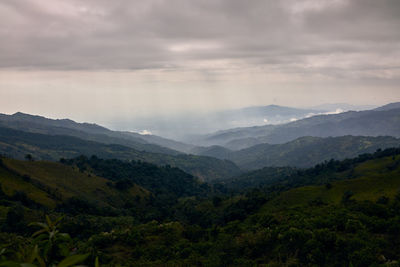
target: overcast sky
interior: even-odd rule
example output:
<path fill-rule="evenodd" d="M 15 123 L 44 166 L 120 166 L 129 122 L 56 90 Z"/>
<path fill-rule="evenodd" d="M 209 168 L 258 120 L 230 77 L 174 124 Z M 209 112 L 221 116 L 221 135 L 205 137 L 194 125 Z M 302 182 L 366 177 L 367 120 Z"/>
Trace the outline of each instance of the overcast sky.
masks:
<path fill-rule="evenodd" d="M 80 121 L 92 121 L 106 124 L 114 119 L 153 115 L 161 116 L 169 113 L 211 110 L 256 105 L 277 104 L 293 106 L 308 106 L 324 103 L 341 102 L 377 105 L 400 100 L 400 0 L 284 0 L 280 1 L 208 0 L 150 0 L 142 1 L 120 0 L 0 0 L 0 113 L 12 113 L 18 111 L 49 116 L 54 118 L 67 117 Z"/>

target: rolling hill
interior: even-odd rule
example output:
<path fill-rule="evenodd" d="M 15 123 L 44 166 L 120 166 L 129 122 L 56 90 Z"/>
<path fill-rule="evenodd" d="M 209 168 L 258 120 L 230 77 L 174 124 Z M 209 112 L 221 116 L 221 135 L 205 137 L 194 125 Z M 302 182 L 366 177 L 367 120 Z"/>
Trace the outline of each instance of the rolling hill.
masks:
<path fill-rule="evenodd" d="M 340 204 L 345 194 L 348 193 L 350 198 L 359 201 L 363 201 L 367 200 L 375 202 L 384 197 L 393 200 L 399 192 L 400 184 L 400 154 L 384 157 L 370 160 L 356 164 L 349 169 L 342 171 L 331 172 L 327 181 L 331 181 L 329 186 L 323 185 L 309 185 L 289 190 L 281 193 L 279 197 L 268 203 L 268 208 L 274 207 L 292 207 L 304 205 L 316 200 L 331 204 Z M 317 184 L 322 181 L 323 174 L 317 174 L 312 180 Z"/>
<path fill-rule="evenodd" d="M 259 175 L 261 180 L 251 180 L 255 183 L 245 190 L 201 197 L 203 192 L 209 192 L 207 185 L 195 183 L 188 175 L 177 170 L 171 171 L 169 167 L 162 168 L 144 163 L 81 157 L 61 161 L 64 163 L 21 161 L 2 158 L 0 169 L 1 188 L 0 193 L 0 239 L 5 248 L 0 264 L 7 266 L 14 262 L 25 262 L 19 252 L 31 252 L 33 246 L 41 252 L 47 248 L 30 235 L 37 230 L 29 223 L 40 219 L 44 211 L 49 214 L 45 223 L 50 224 L 58 218 L 64 218 L 56 228 L 61 233 L 69 233 L 72 238 L 68 240 L 69 248 L 79 255 L 90 255 L 84 263 L 90 266 L 96 261 L 106 266 L 156 266 L 160 265 L 183 266 L 256 266 L 261 264 L 275 266 L 373 266 L 396 265 L 399 259 L 399 219 L 400 195 L 398 191 L 400 184 L 400 149 L 387 149 L 373 154 L 365 154 L 352 159 L 326 162 L 307 169 L 268 168 L 240 177 L 241 180 Z M 158 184 L 158 179 L 165 177 L 170 188 L 166 191 L 175 190 L 181 193 L 179 198 L 167 198 L 151 189 L 151 179 Z M 86 201 L 69 201 L 62 196 L 70 193 L 87 197 L 106 208 L 96 210 Z M 56 200 L 56 210 L 49 205 L 45 208 L 32 205 L 32 198 L 39 202 L 44 197 Z M 91 194 L 96 187 L 104 188 L 104 194 L 111 198 L 103 203 L 103 195 Z M 42 189 L 42 183 L 55 183 L 50 188 L 59 190 L 62 194 Z M 130 177 L 136 190 L 132 195 L 129 191 L 126 181 Z M 183 188 L 193 188 L 193 192 L 183 192 Z M 224 184 L 239 182 L 234 179 Z M 10 193 L 9 188 L 18 188 Z M 40 241 L 48 239 L 46 234 Z M 122 208 L 119 204 L 121 198 L 123 203 Z M 119 180 L 123 186 L 116 185 Z M 111 199 L 116 204 L 110 205 Z M 264 184 L 256 185 L 263 180 Z"/>
<path fill-rule="evenodd" d="M 0 114 L 0 126 L 33 133 L 38 133 L 50 135 L 60 135 L 77 137 L 81 139 L 108 144 L 117 144 L 127 146 L 136 149 L 156 153 L 161 153 L 175 155 L 186 151 L 192 148 L 193 146 L 172 140 L 152 135 L 143 135 L 133 132 L 113 131 L 99 125 L 86 123 L 80 123 L 67 119 L 58 119 L 56 120 L 19 112 L 11 115 Z"/>
<path fill-rule="evenodd" d="M 341 160 L 330 160 L 316 165 L 311 168 L 269 167 L 248 172 L 236 177 L 227 179 L 221 182 L 229 188 L 237 190 L 245 190 L 249 188 L 257 188 L 264 187 L 267 192 L 288 192 L 294 188 L 307 188 L 310 186 L 321 189 L 320 185 L 326 186 L 327 183 L 331 183 L 356 184 L 362 186 L 355 191 L 366 193 L 372 191 L 376 192 L 370 200 L 379 197 L 378 193 L 386 190 L 389 194 L 383 194 L 392 197 L 398 193 L 399 188 L 397 185 L 400 181 L 400 148 L 388 148 L 384 150 L 378 150 L 373 153 L 362 154 L 357 157 Z M 320 194 L 329 193 L 328 191 L 324 191 Z"/>
<path fill-rule="evenodd" d="M 178 169 L 169 166 L 161 167 L 148 163 L 135 161 L 128 162 L 114 159 L 110 160 L 101 159 L 94 156 L 90 158 L 81 156 L 76 158 L 56 162 L 27 160 L 23 161 L 2 157 L 0 159 L 0 192 L 4 193 L 9 201 L 19 201 L 29 207 L 44 207 L 50 210 L 58 209 L 64 212 L 70 212 L 79 208 L 83 212 L 102 212 L 109 213 L 106 209 L 116 209 L 120 212 L 129 207 L 136 210 L 143 208 L 152 201 L 153 205 L 161 201 L 165 203 L 175 203 L 178 198 L 185 197 L 207 195 L 210 191 L 210 186 L 201 182 L 197 178 Z"/>
<path fill-rule="evenodd" d="M 134 183 L 127 191 L 120 191 L 113 187 L 108 186 L 109 180 L 93 175 L 89 175 L 71 167 L 59 163 L 40 161 L 22 161 L 6 158 L 1 158 L 0 171 L 0 182 L 2 191 L 8 196 L 12 197 L 21 193 L 26 196 L 29 206 L 33 202 L 49 209 L 54 209 L 59 205 L 73 198 L 88 202 L 100 208 L 107 208 L 112 209 L 123 206 L 127 199 L 138 197 L 141 198 L 148 196 L 150 192 Z"/>
<path fill-rule="evenodd" d="M 364 153 L 371 153 L 379 149 L 383 149 L 391 147 L 400 147 L 400 139 L 392 137 L 375 137 L 353 136 L 342 136 L 340 137 L 329 137 L 325 138 L 317 137 L 302 137 L 290 142 L 283 144 L 261 144 L 237 151 L 232 151 L 220 146 L 207 147 L 202 150 L 198 150 L 199 155 L 204 155 L 232 161 L 238 165 L 241 169 L 251 169 L 251 170 L 274 166 L 309 167 L 326 160 L 334 159 L 338 160 L 347 158 L 351 158 Z"/>
<path fill-rule="evenodd" d="M 20 131 L 8 128 L 0 127 L 0 153 L 13 158 L 23 159 L 26 154 L 30 154 L 36 159 L 57 161 L 61 158 L 69 158 L 76 157 L 82 154 L 88 156 L 95 155 L 101 158 L 109 159 L 113 158 L 125 160 L 139 160 L 152 163 L 163 166 L 168 165 L 179 168 L 204 180 L 218 179 L 235 175 L 240 172 L 239 168 L 232 162 L 209 157 L 182 154 L 172 155 L 139 151 L 129 147 L 115 144 L 107 144 L 84 140 L 72 136 L 50 135 Z"/>

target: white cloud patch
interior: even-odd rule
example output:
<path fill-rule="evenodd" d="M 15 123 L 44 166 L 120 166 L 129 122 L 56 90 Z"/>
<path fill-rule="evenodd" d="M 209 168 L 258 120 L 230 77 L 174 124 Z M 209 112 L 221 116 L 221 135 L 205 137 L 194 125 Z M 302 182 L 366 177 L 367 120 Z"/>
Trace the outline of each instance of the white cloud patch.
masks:
<path fill-rule="evenodd" d="M 340 108 L 335 109 L 337 110 L 332 111 L 317 113 L 309 113 L 304 117 L 307 118 L 318 115 L 324 115 L 337 114 L 345 112 L 346 111 Z"/>
<path fill-rule="evenodd" d="M 148 130 L 143 130 L 137 133 L 140 133 L 138 134 L 145 135 L 152 135 L 152 132 Z"/>

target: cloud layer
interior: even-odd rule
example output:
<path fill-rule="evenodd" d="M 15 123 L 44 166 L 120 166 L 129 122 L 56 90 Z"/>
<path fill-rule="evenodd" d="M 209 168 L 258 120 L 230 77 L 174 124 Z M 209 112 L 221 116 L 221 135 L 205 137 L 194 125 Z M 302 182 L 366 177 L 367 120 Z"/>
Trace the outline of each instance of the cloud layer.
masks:
<path fill-rule="evenodd" d="M 169 115 L 196 112 L 205 113 L 209 111 L 257 105 L 275 104 L 293 106 L 306 106 L 338 102 L 379 105 L 400 100 L 400 0 L 200 0 L 148 0 L 142 1 L 120 0 L 1 0 L 0 8 L 0 112 L 9 113 L 20 111 L 54 117 L 67 117 L 82 121 L 91 121 L 122 129 L 132 130 L 139 119 L 156 123 L 147 117 L 158 118 L 157 124 L 170 125 Z"/>
<path fill-rule="evenodd" d="M 137 1 L 119 0 L 114 1 L 100 0 L 79 1 L 45 0 L 3 0 L 0 4 L 0 68 L 11 69 L 102 70 L 185 69 L 200 71 L 231 72 L 245 68 L 250 70 L 291 73 L 308 73 L 339 77 L 399 78 L 400 59 L 400 0 L 310 0 L 300 1 L 292 0 L 272 1 L 210 0 L 200 1 L 170 0 L 166 1 L 158 0 Z"/>

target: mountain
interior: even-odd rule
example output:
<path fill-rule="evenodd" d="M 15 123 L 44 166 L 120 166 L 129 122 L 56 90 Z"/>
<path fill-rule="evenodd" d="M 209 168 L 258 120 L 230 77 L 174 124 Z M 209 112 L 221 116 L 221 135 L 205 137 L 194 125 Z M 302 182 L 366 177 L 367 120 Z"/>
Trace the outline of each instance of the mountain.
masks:
<path fill-rule="evenodd" d="M 342 137 L 330 137 L 326 138 L 316 137 L 302 137 L 290 142 L 283 144 L 261 144 L 237 151 L 230 151 L 222 147 L 213 146 L 211 149 L 200 151 L 199 155 L 209 156 L 232 161 L 237 164 L 240 168 L 253 170 L 265 167 L 274 166 L 309 167 L 326 160 L 351 158 L 364 153 L 371 153 L 379 149 L 384 149 L 390 147 L 400 147 L 400 139 L 390 137 L 340 136 Z"/>
<path fill-rule="evenodd" d="M 390 103 L 386 105 L 379 107 L 374 110 L 378 111 L 383 111 L 395 109 L 400 109 L 400 102 L 396 102 L 394 103 Z"/>
<path fill-rule="evenodd" d="M 286 191 L 291 189 L 310 185 L 315 186 L 324 185 L 338 181 L 349 180 L 343 183 L 351 184 L 355 181 L 361 187 L 357 190 L 364 194 L 374 195 L 375 200 L 384 194 L 384 191 L 389 191 L 392 197 L 398 193 L 398 186 L 393 187 L 393 183 L 400 184 L 399 174 L 400 170 L 400 148 L 388 148 L 384 150 L 379 150 L 374 153 L 361 154 L 356 157 L 342 160 L 329 160 L 306 169 L 286 167 L 267 167 L 242 174 L 236 177 L 230 178 L 219 182 L 231 189 L 242 191 L 251 188 L 256 188 L 265 187 L 267 192 L 282 191 Z M 313 195 L 304 195 L 309 201 Z M 384 190 L 379 189 L 375 186 L 381 186 L 385 188 Z M 372 178 L 375 181 L 364 182 Z M 341 193 L 336 200 L 340 199 Z M 303 198 L 296 198 L 300 201 Z M 342 190 L 342 194 L 347 190 Z M 325 194 L 327 192 L 325 187 Z M 295 198 L 293 198 L 295 204 Z"/>
<path fill-rule="evenodd" d="M 69 158 L 76 157 L 82 154 L 88 156 L 95 155 L 101 158 L 109 159 L 113 158 L 125 160 L 138 160 L 152 163 L 163 166 L 168 165 L 179 168 L 204 180 L 217 179 L 234 175 L 239 172 L 238 167 L 233 163 L 226 160 L 221 160 L 214 158 L 199 156 L 182 154 L 172 155 L 139 151 L 129 147 L 116 144 L 107 144 L 80 139 L 72 136 L 58 135 L 48 135 L 21 131 L 8 128 L 0 127 L 0 153 L 13 158 L 23 159 L 26 154 L 31 154 L 35 159 L 46 160 L 54 160 L 58 161 L 61 158 Z"/>
<path fill-rule="evenodd" d="M 193 146 L 156 136 L 150 135 L 143 135 L 131 132 L 113 131 L 99 125 L 86 123 L 78 123 L 68 119 L 50 119 L 40 116 L 29 115 L 19 112 L 12 115 L 0 114 L 0 126 L 35 133 L 39 133 L 51 135 L 65 135 L 77 137 L 86 140 L 99 142 L 107 144 L 118 144 L 134 148 L 134 149 L 157 153 L 162 153 L 174 155 L 190 150 Z"/>
<path fill-rule="evenodd" d="M 191 154 L 192 153 L 196 155 L 200 155 L 213 157 L 221 159 L 229 158 L 233 151 L 221 146 L 212 146 L 208 147 L 197 147 L 191 150 Z"/>
<path fill-rule="evenodd" d="M 193 113 L 188 112 L 183 114 L 175 115 L 167 115 L 154 117 L 138 118 L 131 118 L 124 120 L 117 120 L 111 123 L 114 127 L 121 128 L 128 128 L 135 127 L 135 129 L 145 129 L 159 135 L 189 143 L 199 134 L 205 134 L 221 130 L 239 127 L 247 127 L 256 125 L 275 124 L 283 123 L 317 114 L 328 112 L 329 110 L 318 110 L 307 108 L 296 108 L 274 105 L 269 105 L 265 106 L 257 106 L 217 111 L 212 111 Z"/>
<path fill-rule="evenodd" d="M 292 117 L 290 118 L 302 117 L 307 115 L 311 113 L 322 112 L 326 112 L 327 110 L 306 109 L 300 108 L 295 108 L 276 105 L 268 105 L 266 106 L 262 106 L 248 107 L 240 109 L 236 111 L 227 111 L 222 113 L 229 114 L 242 114 L 248 117 L 264 117 L 268 120 L 274 121 L 274 120 L 278 121 L 281 118 L 285 118 Z"/>
<path fill-rule="evenodd" d="M 376 108 L 376 106 L 370 105 L 353 105 L 345 103 L 329 103 L 325 104 L 321 104 L 316 106 L 310 107 L 310 109 L 323 110 L 327 110 L 331 112 L 340 111 L 344 112 L 345 111 L 357 111 L 368 110 Z"/>
<path fill-rule="evenodd" d="M 382 108 L 384 110 L 351 111 L 338 114 L 323 115 L 319 115 L 285 124 L 279 125 L 269 125 L 243 128 L 239 128 L 218 132 L 204 136 L 198 140 L 198 144 L 205 146 L 216 145 L 225 146 L 230 149 L 243 149 L 246 144 L 252 145 L 264 143 L 277 144 L 291 141 L 303 136 L 330 137 L 349 135 L 370 136 L 389 136 L 400 137 L 400 109 L 396 108 L 396 104 L 391 104 L 390 106 Z"/>

